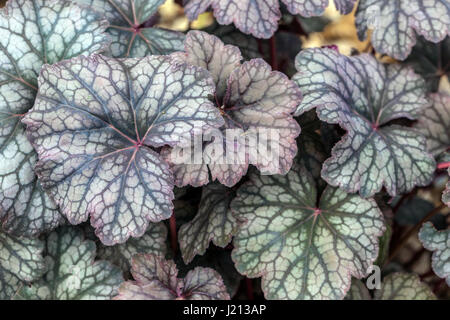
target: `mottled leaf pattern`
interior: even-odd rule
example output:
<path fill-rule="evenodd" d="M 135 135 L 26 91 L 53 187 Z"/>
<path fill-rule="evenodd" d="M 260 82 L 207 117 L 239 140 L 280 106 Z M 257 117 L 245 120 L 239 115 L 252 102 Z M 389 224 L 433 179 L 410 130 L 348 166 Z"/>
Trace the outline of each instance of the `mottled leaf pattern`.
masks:
<path fill-rule="evenodd" d="M 417 275 L 404 273 L 393 273 L 386 276 L 382 281 L 380 290 L 375 289 L 374 300 L 435 300 L 436 298 L 430 288 L 424 283 L 422 283 Z M 373 300 L 367 288 L 361 280 L 353 279 L 351 287 L 345 299 L 354 300 Z"/>
<path fill-rule="evenodd" d="M 331 49 L 309 49 L 301 52 L 297 58 L 298 73 L 294 78 L 300 87 L 304 95 L 303 101 L 297 110 L 297 115 L 316 107 L 319 118 L 329 123 L 338 124 L 349 132 L 333 148 L 331 157 L 323 164 L 322 176 L 329 184 L 342 187 L 348 192 L 359 192 L 364 197 L 372 196 L 384 186 L 390 195 L 394 196 L 411 190 L 415 186 L 423 186 L 431 182 L 436 165 L 433 157 L 424 150 L 425 138 L 414 129 L 389 123 L 393 120 L 402 118 L 415 119 L 419 116 L 423 108 L 429 105 L 425 95 L 425 87 L 424 80 L 418 76 L 409 68 L 402 68 L 397 65 L 383 65 L 370 55 L 363 55 L 351 57 L 344 56 Z"/>
<path fill-rule="evenodd" d="M 151 254 L 138 254 L 132 258 L 132 275 L 136 281 L 128 281 L 122 284 L 119 289 L 119 295 L 114 299 L 121 300 L 220 300 L 230 299 L 222 280 L 219 274 L 214 269 L 198 267 L 188 273 L 183 279 L 177 278 L 178 272 L 177 268 L 174 262 L 170 260 L 165 260 L 163 257 Z"/>
<path fill-rule="evenodd" d="M 443 76 L 450 80 L 450 64 L 447 62 L 450 61 L 450 37 L 446 37 L 446 39 L 441 42 L 437 43 L 428 42 L 421 37 L 405 62 L 412 65 L 415 71 L 426 79 L 428 88 L 432 92 L 438 91 L 440 81 Z"/>
<path fill-rule="evenodd" d="M 42 258 L 43 243 L 37 239 L 19 238 L 9 235 L 0 230 L 0 300 L 11 299 L 24 282 L 30 282 L 38 279 L 45 271 L 45 266 L 43 256 Z"/>
<path fill-rule="evenodd" d="M 419 118 L 416 126 L 419 130 L 427 139 L 427 149 L 436 157 L 450 148 L 450 95 L 444 92 L 441 93 L 431 94 L 430 99 L 432 102 L 432 106 L 426 109 Z"/>
<path fill-rule="evenodd" d="M 83 232 L 79 229 L 71 227 L 63 227 L 47 235 L 45 252 L 47 267 L 47 272 L 41 280 L 35 282 L 30 286 L 23 286 L 15 297 L 16 299 L 45 300 L 69 300 L 96 299 L 101 300 L 106 299 L 110 299 L 117 294 L 117 290 L 123 279 L 120 269 L 105 261 L 99 260 L 94 261 L 96 254 L 96 247 L 93 241 L 84 239 Z"/>
<path fill-rule="evenodd" d="M 356 16 L 356 24 L 358 31 L 358 35 L 361 40 L 366 38 L 368 29 L 373 29 L 371 36 L 371 41 L 376 51 L 386 54 L 396 59 L 403 60 L 407 58 L 416 42 L 417 34 L 421 35 L 427 40 L 436 43 L 441 41 L 448 35 L 450 35 L 450 2 L 447 0 L 412 0 L 408 1 L 396 0 L 361 0 L 358 5 Z"/>
<path fill-rule="evenodd" d="M 249 182 L 238 189 L 236 199 L 232 202 L 231 207 L 237 218 L 246 219 L 247 223 L 240 229 L 234 239 L 235 248 L 232 255 L 238 271 L 250 277 L 262 277 L 262 288 L 267 299 L 342 299 L 350 287 L 351 277 L 361 278 L 367 275 L 368 270 L 378 255 L 378 238 L 383 232 L 384 226 L 382 214 L 374 200 L 366 200 L 354 194 L 347 194 L 342 189 L 327 187 L 319 199 L 314 179 L 305 168 L 296 165 L 286 176 L 260 176 L 252 174 Z"/>
<path fill-rule="evenodd" d="M 110 49 L 110 54 L 114 57 L 143 57 L 154 54 L 169 54 L 175 51 L 182 50 L 183 46 L 184 35 L 179 32 L 152 27 L 144 27 L 143 24 L 157 14 L 159 6 L 163 4 L 166 0 L 73 0 L 81 4 L 90 6 L 96 11 L 103 15 L 111 23 L 108 32 L 113 40 Z"/>
<path fill-rule="evenodd" d="M 382 279 L 382 286 L 380 290 L 375 290 L 374 299 L 379 300 L 435 300 L 436 298 L 432 291 L 426 284 L 421 282 L 419 277 L 415 274 L 399 273 L 392 273 Z"/>
<path fill-rule="evenodd" d="M 206 11 L 209 7 L 213 8 L 214 14 L 218 22 L 223 25 L 227 25 L 234 23 L 236 27 L 244 33 L 253 35 L 258 38 L 269 38 L 274 34 L 278 27 L 278 22 L 281 16 L 279 0 L 184 0 L 185 13 L 190 20 L 194 20 L 202 13 Z M 329 2 L 328 0 L 281 0 L 292 14 L 299 14 L 306 17 L 322 15 Z M 351 12 L 356 0 L 335 0 L 335 5 L 341 13 L 346 14 Z"/>
<path fill-rule="evenodd" d="M 0 220 L 5 230 L 18 235 L 36 235 L 42 231 L 52 229 L 62 222 L 62 217 L 57 211 L 55 205 L 43 191 L 33 171 L 37 157 L 31 145 L 26 138 L 23 126 L 20 122 L 22 117 L 33 105 L 37 88 L 37 79 L 42 65 L 47 63 L 51 64 L 75 56 L 102 51 L 108 44 L 107 37 L 104 31 L 108 24 L 90 11 L 79 7 L 68 1 L 42 0 L 10 0 L 0 12 L 0 190 Z"/>
<path fill-rule="evenodd" d="M 167 229 L 163 223 L 150 223 L 148 228 L 142 237 L 129 239 L 126 243 L 120 244 L 113 246 L 106 246 L 100 243 L 98 246 L 98 250 L 97 257 L 109 261 L 118 266 L 125 272 L 129 272 L 131 267 L 130 263 L 133 256 L 139 253 L 151 253 L 164 256 L 167 252 L 167 246 L 166 242 L 167 236 Z"/>
<path fill-rule="evenodd" d="M 447 285 L 450 286 L 450 229 L 442 231 L 437 231 L 430 222 L 426 222 L 422 227 L 419 233 L 419 238 L 425 248 L 433 252 L 432 259 L 432 267 L 435 274 L 440 277 L 446 280 Z"/>
<path fill-rule="evenodd" d="M 211 242 L 218 246 L 223 248 L 229 243 L 239 227 L 239 222 L 233 215 L 229 207 L 231 201 L 235 195 L 235 191 L 217 183 L 212 183 L 203 188 L 201 201 L 199 205 L 199 209 L 193 220 L 181 226 L 179 233 L 179 238 L 180 248 L 185 263 L 190 263 L 196 255 L 203 255 Z"/>
<path fill-rule="evenodd" d="M 208 73 L 198 68 L 176 63 L 168 56 L 154 56 L 138 59 L 116 59 L 95 55 L 90 57 L 80 57 L 65 61 L 57 65 L 45 67 L 41 73 L 38 96 L 34 107 L 24 120 L 28 127 L 28 134 L 40 156 L 36 171 L 45 189 L 51 194 L 71 224 L 79 224 L 91 217 L 91 223 L 96 229 L 96 235 L 107 245 L 125 242 L 130 236 L 136 237 L 143 236 L 149 221 L 158 222 L 171 216 L 173 207 L 173 178 L 168 166 L 152 148 L 166 145 L 175 146 L 187 134 L 221 126 L 222 122 L 219 113 L 208 100 L 208 95 L 213 92 L 213 83 Z"/>
<path fill-rule="evenodd" d="M 450 167 L 447 171 L 449 175 L 449 180 L 446 185 L 446 189 L 444 191 L 442 196 L 442 200 L 446 205 L 450 207 Z"/>
<path fill-rule="evenodd" d="M 203 161 L 198 164 L 176 164 L 175 155 L 168 157 L 168 161 L 174 164 L 172 168 L 174 172 L 176 184 L 180 186 L 190 184 L 197 186 L 208 182 L 207 163 L 211 173 L 212 179 L 232 188 L 246 173 L 250 163 L 266 174 L 284 174 L 290 169 L 293 159 L 297 152 L 295 141 L 300 132 L 300 128 L 291 115 L 301 99 L 301 94 L 295 84 L 282 73 L 273 71 L 269 65 L 261 59 L 256 59 L 240 64 L 241 56 L 238 48 L 230 45 L 225 46 L 221 40 L 216 37 L 200 31 L 192 31 L 186 36 L 186 54 L 175 53 L 176 58 L 206 69 L 212 74 L 216 84 L 215 100 L 225 120 L 219 142 L 209 143 L 203 148 Z M 247 132 L 260 129 L 273 130 L 280 136 L 277 140 L 271 134 L 267 136 L 267 144 L 272 146 L 275 142 L 279 147 L 279 157 L 271 158 L 269 153 L 264 153 L 251 146 L 245 134 L 231 140 L 227 139 L 226 129 L 241 129 Z M 230 152 L 235 161 L 230 164 L 222 159 L 223 154 L 216 151 L 216 145 L 222 143 L 226 152 Z"/>

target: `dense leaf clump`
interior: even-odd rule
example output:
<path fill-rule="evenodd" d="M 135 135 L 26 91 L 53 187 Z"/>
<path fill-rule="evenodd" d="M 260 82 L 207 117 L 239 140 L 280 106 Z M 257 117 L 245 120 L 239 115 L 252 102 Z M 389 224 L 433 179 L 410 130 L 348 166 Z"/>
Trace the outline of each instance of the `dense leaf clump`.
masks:
<path fill-rule="evenodd" d="M 170 2 L 163 0 L 8 0 L 0 12 L 0 299 L 49 300 L 87 299 L 194 300 L 264 299 L 430 300 L 450 298 L 450 178 L 450 2 L 446 0 L 387 1 L 383 0 L 189 0 Z M 333 31 L 343 15 L 354 40 L 349 48 L 338 39 Z"/>

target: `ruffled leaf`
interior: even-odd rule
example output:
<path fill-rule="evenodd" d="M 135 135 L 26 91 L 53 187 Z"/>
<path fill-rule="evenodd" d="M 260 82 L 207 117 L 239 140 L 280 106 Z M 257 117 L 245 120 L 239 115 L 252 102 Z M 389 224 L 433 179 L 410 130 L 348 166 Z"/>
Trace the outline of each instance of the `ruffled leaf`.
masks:
<path fill-rule="evenodd" d="M 295 141 L 300 132 L 300 128 L 291 115 L 301 99 L 301 92 L 283 73 L 272 71 L 269 65 L 261 59 L 256 59 L 240 64 L 241 56 L 238 48 L 230 45 L 225 46 L 221 40 L 216 37 L 200 31 L 192 31 L 186 36 L 186 54 L 175 54 L 176 58 L 206 69 L 211 73 L 216 84 L 215 101 L 225 120 L 225 125 L 218 131 L 212 132 L 213 142 L 206 144 L 200 157 L 200 162 L 191 161 L 193 164 L 177 163 L 180 150 L 176 150 L 167 156 L 168 161 L 172 163 L 177 187 L 189 184 L 197 186 L 207 183 L 209 179 L 207 169 L 209 168 L 212 178 L 229 187 L 234 186 L 246 174 L 249 164 L 255 165 L 258 169 L 266 174 L 284 174 L 290 169 L 293 159 L 297 152 Z M 257 147 L 251 144 L 249 137 L 257 132 L 266 133 L 265 141 L 268 146 L 278 146 L 278 152 L 263 152 L 267 149 Z M 234 129 L 241 130 L 238 136 L 234 136 L 230 139 L 228 135 Z M 191 154 L 196 155 L 196 151 L 192 150 Z"/>
<path fill-rule="evenodd" d="M 419 233 L 419 238 L 425 248 L 433 252 L 432 259 L 432 267 L 435 274 L 441 278 L 445 279 L 448 286 L 450 286 L 450 229 L 443 231 L 438 231 L 434 228 L 432 223 L 428 222 L 423 225 Z"/>
<path fill-rule="evenodd" d="M 214 269 L 198 267 L 188 273 L 183 279 L 177 278 L 178 271 L 174 262 L 170 260 L 166 260 L 160 256 L 149 254 L 140 254 L 133 257 L 132 262 L 132 275 L 136 281 L 128 281 L 122 284 L 119 289 L 119 295 L 114 299 L 121 300 L 221 300 L 226 300 L 230 299 L 222 280 L 219 274 Z"/>
<path fill-rule="evenodd" d="M 49 234 L 46 239 L 46 244 L 45 255 L 48 271 L 41 280 L 35 282 L 30 286 L 23 286 L 15 297 L 16 299 L 39 300 L 69 300 L 96 299 L 101 300 L 106 299 L 110 299 L 117 294 L 117 290 L 119 286 L 123 281 L 121 270 L 108 262 L 100 260 L 94 261 L 96 254 L 96 247 L 94 242 L 90 240 L 85 240 L 82 231 L 78 229 L 69 227 L 63 227 Z"/>
<path fill-rule="evenodd" d="M 358 5 L 356 16 L 356 24 L 358 31 L 358 35 L 361 40 L 366 38 L 368 29 L 373 29 L 371 36 L 371 41 L 376 51 L 390 56 L 396 59 L 403 60 L 407 58 L 416 42 L 416 34 L 421 35 L 427 40 L 436 43 L 441 41 L 448 35 L 450 35 L 450 3 L 446 0 L 421 0 L 399 1 L 371 0 L 361 0 Z"/>
<path fill-rule="evenodd" d="M 389 194 L 393 196 L 406 192 L 417 186 L 427 185 L 432 179 L 436 164 L 432 156 L 424 150 L 425 139 L 415 129 L 390 123 L 394 120 L 402 118 L 415 119 L 419 116 L 423 108 L 429 105 L 425 95 L 425 84 L 423 79 L 418 76 L 409 68 L 402 68 L 397 65 L 383 65 L 372 56 L 366 55 L 351 57 L 344 56 L 331 49 L 309 49 L 301 52 L 297 58 L 297 67 L 298 73 L 294 78 L 305 96 L 297 111 L 297 115 L 316 107 L 319 118 L 329 123 L 338 124 L 348 132 L 335 146 L 332 151 L 332 157 L 323 163 L 322 176 L 329 184 L 342 187 L 348 192 L 358 192 L 365 198 L 373 195 L 385 186 Z"/>
<path fill-rule="evenodd" d="M 234 239 L 235 248 L 232 255 L 238 271 L 252 278 L 262 276 L 262 288 L 267 299 L 342 299 L 350 286 L 352 275 L 357 278 L 365 277 L 378 254 L 378 238 L 384 231 L 383 215 L 373 199 L 364 199 L 354 194 L 347 194 L 342 189 L 327 187 L 319 199 L 315 181 L 306 168 L 295 165 L 286 176 L 259 176 L 255 174 L 250 175 L 250 181 L 238 189 L 236 199 L 232 202 L 231 207 L 237 218 L 246 219 L 247 223 L 240 229 Z"/>
<path fill-rule="evenodd" d="M 190 20 L 196 20 L 199 15 L 204 12 L 210 7 L 212 7 L 216 18 L 219 23 L 223 25 L 227 25 L 234 23 L 236 27 L 244 33 L 253 35 L 258 38 L 269 38 L 274 34 L 278 27 L 278 22 L 281 17 L 279 0 L 184 0 L 185 13 Z M 281 0 L 292 14 L 299 14 L 306 17 L 322 15 L 329 2 L 328 0 Z M 356 0 L 335 0 L 335 4 L 337 8 L 341 13 L 346 14 L 351 12 Z"/>
<path fill-rule="evenodd" d="M 74 0 L 81 4 L 91 6 L 94 10 L 103 15 L 111 23 L 108 32 L 113 40 L 110 49 L 110 54 L 114 57 L 144 57 L 150 55 L 158 55 L 169 54 L 183 49 L 183 45 L 184 35 L 179 32 L 152 27 L 143 24 L 157 16 L 159 7 L 163 4 L 165 0 Z"/>
<path fill-rule="evenodd" d="M 28 125 L 27 132 L 39 155 L 39 161 L 35 168 L 43 186 L 56 201 L 71 224 L 78 224 L 87 220 L 89 216 L 98 236 L 104 244 L 109 245 L 125 242 L 130 236 L 136 237 L 143 236 L 149 221 L 156 222 L 169 218 L 173 208 L 173 178 L 167 164 L 153 148 L 167 145 L 176 146 L 183 136 L 222 125 L 220 115 L 207 98 L 213 91 L 213 83 L 208 73 L 197 68 L 176 63 L 168 56 L 154 56 L 138 59 L 116 59 L 95 55 L 90 57 L 80 57 L 44 68 L 39 79 L 39 94 L 34 107 L 23 121 Z"/>
<path fill-rule="evenodd" d="M 107 36 L 104 32 L 107 26 L 106 21 L 101 20 L 97 15 L 68 1 L 44 0 L 10 0 L 0 12 L 0 187 L 0 221 L 6 231 L 19 235 L 33 236 L 43 231 L 52 229 L 62 223 L 63 219 L 56 209 L 55 205 L 43 191 L 33 171 L 37 157 L 25 134 L 25 129 L 20 120 L 33 105 L 37 89 L 37 78 L 43 64 L 50 64 L 83 54 L 88 54 L 101 51 L 108 45 Z"/>
<path fill-rule="evenodd" d="M 0 230 L 0 300 L 10 299 L 24 283 L 30 282 L 38 279 L 45 271 L 45 266 L 43 256 L 42 258 L 43 243 L 36 239 L 22 238 L 18 238 L 9 235 Z"/>
<path fill-rule="evenodd" d="M 233 190 L 219 184 L 214 183 L 208 185 L 203 188 L 201 201 L 199 205 L 199 209 L 194 219 L 187 223 L 182 225 L 179 231 L 179 237 L 180 249 L 185 263 L 190 263 L 196 255 L 203 255 L 211 242 L 218 246 L 223 248 L 227 246 L 239 228 L 239 222 L 233 215 L 229 207 L 231 201 L 236 194 Z"/>
<path fill-rule="evenodd" d="M 419 118 L 416 127 L 427 139 L 427 148 L 435 157 L 446 151 L 450 146 L 450 95 L 444 92 L 441 93 L 431 94 L 430 98 L 432 102 L 432 106 L 426 109 Z"/>
<path fill-rule="evenodd" d="M 374 299 L 379 300 L 434 300 L 437 298 L 426 284 L 420 281 L 420 278 L 416 274 L 398 273 L 392 273 L 385 277 L 382 282 L 382 286 L 380 290 L 375 290 Z"/>

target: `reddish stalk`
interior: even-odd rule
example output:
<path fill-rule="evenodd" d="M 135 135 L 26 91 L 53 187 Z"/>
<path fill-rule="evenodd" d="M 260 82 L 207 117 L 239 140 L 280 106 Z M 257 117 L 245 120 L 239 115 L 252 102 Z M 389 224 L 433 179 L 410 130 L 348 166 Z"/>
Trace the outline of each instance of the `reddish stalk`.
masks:
<path fill-rule="evenodd" d="M 174 254 L 174 256 L 177 252 L 178 247 L 177 242 L 176 220 L 175 215 L 175 214 L 172 214 L 172 215 L 169 222 L 170 224 L 170 230 L 171 244 L 172 250 Z"/>
<path fill-rule="evenodd" d="M 248 300 L 254 300 L 254 296 L 253 285 L 252 280 L 248 278 L 245 278 L 246 286 L 246 291 Z"/>
<path fill-rule="evenodd" d="M 278 71 L 278 65 L 276 49 L 276 42 L 275 35 L 270 39 L 269 44 L 270 42 L 270 52 L 271 62 L 271 66 L 274 71 Z"/>
<path fill-rule="evenodd" d="M 437 168 L 440 169 L 446 169 L 450 167 L 450 161 L 448 162 L 444 162 L 437 165 Z"/>

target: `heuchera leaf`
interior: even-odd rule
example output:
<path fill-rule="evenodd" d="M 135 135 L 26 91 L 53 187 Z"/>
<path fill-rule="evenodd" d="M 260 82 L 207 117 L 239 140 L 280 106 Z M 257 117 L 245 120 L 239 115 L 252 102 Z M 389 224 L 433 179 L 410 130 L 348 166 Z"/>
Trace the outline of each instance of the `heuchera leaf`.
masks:
<path fill-rule="evenodd" d="M 214 143 L 207 144 L 203 150 L 203 160 L 201 164 L 178 164 L 174 158 L 176 153 L 167 156 L 168 161 L 172 163 L 176 186 L 182 186 L 188 184 L 199 186 L 205 184 L 209 181 L 208 172 L 208 166 L 211 173 L 212 178 L 229 187 L 234 186 L 246 173 L 250 163 L 266 174 L 284 174 L 290 169 L 293 159 L 297 152 L 295 141 L 300 132 L 300 128 L 291 115 L 301 99 L 301 94 L 296 85 L 280 72 L 272 71 L 270 66 L 261 59 L 255 59 L 241 64 L 241 55 L 238 48 L 230 45 L 224 45 L 219 38 L 200 31 L 191 31 L 187 36 L 185 45 L 187 50 L 185 54 L 175 53 L 175 58 L 206 69 L 210 72 L 216 84 L 215 101 L 225 120 L 225 124 L 222 128 L 222 136 L 225 153 L 230 150 L 236 160 L 233 164 L 223 163 L 222 154 L 215 153 Z M 245 135 L 237 140 L 227 141 L 226 134 L 226 129 L 241 129 L 245 131 L 261 129 L 273 130 L 278 133 L 279 138 L 275 140 L 271 135 L 267 137 L 267 142 L 270 146 L 274 143 L 279 144 L 279 157 L 272 159 L 266 154 L 260 153 L 256 156 L 251 156 L 251 152 L 255 153 Z M 244 160 L 239 156 L 245 152 Z M 274 166 L 275 161 L 280 165 Z"/>
<path fill-rule="evenodd" d="M 24 282 L 28 282 L 36 280 L 45 272 L 45 266 L 43 256 L 42 258 L 43 243 L 37 239 L 23 238 L 18 238 L 7 234 L 0 229 L 0 300 L 11 299 Z"/>
<path fill-rule="evenodd" d="M 231 298 L 236 294 L 241 284 L 243 276 L 238 273 L 231 258 L 231 251 L 221 249 L 212 245 L 211 245 L 204 255 L 196 256 L 187 266 L 182 262 L 177 262 L 180 277 L 184 277 L 188 272 L 196 267 L 210 267 L 217 271 L 221 276 Z"/>
<path fill-rule="evenodd" d="M 372 196 L 384 186 L 389 194 L 393 196 L 406 192 L 417 186 L 427 185 L 432 179 L 436 164 L 433 158 L 424 148 L 425 138 L 414 129 L 396 124 L 390 124 L 393 120 L 403 118 L 416 119 L 424 107 L 429 106 L 425 93 L 425 84 L 423 79 L 417 75 L 409 68 L 403 68 L 397 65 L 383 65 L 370 55 L 363 55 L 351 57 L 344 56 L 331 49 L 306 49 L 297 56 L 297 67 L 298 73 L 294 78 L 300 87 L 304 95 L 303 101 L 297 110 L 297 115 L 316 107 L 319 118 L 326 122 L 336 124 L 347 130 L 347 134 L 335 146 L 332 151 L 332 157 L 325 161 L 322 170 L 322 178 L 332 185 L 339 186 L 352 193 L 358 191 L 364 197 Z"/>
<path fill-rule="evenodd" d="M 114 299 L 121 300 L 226 300 L 230 299 L 219 273 L 209 268 L 198 267 L 188 273 L 184 279 L 177 278 L 178 271 L 175 263 L 171 260 L 165 260 L 163 257 L 151 254 L 138 254 L 132 258 L 132 275 L 136 281 L 128 281 L 122 284 L 119 289 L 119 295 Z"/>
<path fill-rule="evenodd" d="M 232 213 L 229 207 L 231 201 L 235 195 L 235 191 L 217 183 L 212 183 L 203 188 L 201 201 L 199 205 L 199 209 L 194 219 L 187 223 L 182 225 L 179 231 L 179 237 L 180 249 L 185 263 L 190 263 L 197 254 L 203 255 L 208 247 L 211 241 L 216 245 L 223 248 L 229 244 L 239 227 L 239 222 Z"/>
<path fill-rule="evenodd" d="M 154 22 L 150 23 L 150 28 L 143 24 L 152 19 L 156 19 L 158 13 L 158 9 L 166 0 L 74 0 L 82 4 L 91 6 L 94 10 L 104 15 L 106 19 L 111 23 L 108 32 L 111 36 L 112 42 L 110 49 L 110 54 L 114 57 L 143 57 L 154 54 L 169 54 L 175 51 L 179 51 L 183 49 L 183 45 L 184 35 L 179 32 L 153 27 Z"/>
<path fill-rule="evenodd" d="M 258 38 L 269 38 L 276 32 L 278 25 L 278 21 L 281 17 L 279 0 L 184 0 L 185 13 L 190 20 L 195 20 L 202 13 L 206 11 L 209 7 L 213 8 L 215 17 L 220 24 L 227 25 L 234 23 L 236 27 L 244 33 L 253 35 Z M 306 17 L 322 15 L 329 2 L 328 0 L 281 0 L 292 14 L 299 14 Z M 351 12 L 356 0 L 335 0 L 336 6 L 341 13 L 346 14 Z"/>
<path fill-rule="evenodd" d="M 36 95 L 38 74 L 43 64 L 50 64 L 82 54 L 88 54 L 101 51 L 108 45 L 107 36 L 104 32 L 107 26 L 106 21 L 102 21 L 97 15 L 68 1 L 42 0 L 9 0 L 5 8 L 0 9 L 0 190 L 0 221 L 6 231 L 19 235 L 33 236 L 45 230 L 53 229 L 63 221 L 54 204 L 43 191 L 33 171 L 37 157 L 25 134 L 25 129 L 20 121 L 24 114 L 32 107 Z"/>
<path fill-rule="evenodd" d="M 168 166 L 153 148 L 167 145 L 176 146 L 184 135 L 223 125 L 219 112 L 207 98 L 213 91 L 212 80 L 207 72 L 198 68 L 174 62 L 169 56 L 151 56 L 139 59 L 121 59 L 109 58 L 99 55 L 88 57 L 79 57 L 44 68 L 39 79 L 39 93 L 34 107 L 23 120 L 28 126 L 28 135 L 39 155 L 36 171 L 44 187 L 60 206 L 62 212 L 72 224 L 79 224 L 91 217 L 91 223 L 96 229 L 96 234 L 106 246 L 124 242 L 131 236 L 136 237 L 143 236 L 149 221 L 158 222 L 171 216 L 173 207 L 173 176 Z"/>
<path fill-rule="evenodd" d="M 436 298 L 432 291 L 430 289 L 425 283 L 421 282 L 418 276 L 414 274 L 400 273 L 393 273 L 386 276 L 382 281 L 380 290 L 375 290 L 374 300 L 435 300 Z M 372 300 L 371 296 L 367 288 L 361 280 L 353 279 L 351 287 L 346 298 L 350 300 Z"/>
<path fill-rule="evenodd" d="M 425 248 L 433 252 L 432 259 L 432 267 L 435 274 L 441 278 L 445 279 L 448 286 L 450 286 L 450 229 L 442 231 L 438 231 L 434 228 L 432 223 L 426 222 L 422 227 L 419 233 L 419 238 Z"/>
<path fill-rule="evenodd" d="M 448 35 L 450 35 L 450 2 L 447 0 L 421 0 L 399 1 L 373 0 L 360 0 L 356 13 L 356 24 L 358 31 L 358 35 L 361 40 L 366 39 L 368 29 L 373 29 L 371 36 L 371 41 L 376 51 L 390 56 L 396 59 L 403 60 L 407 58 L 416 42 L 417 34 L 421 35 L 427 40 L 436 43 L 441 41 Z"/>
<path fill-rule="evenodd" d="M 231 207 L 237 218 L 246 219 L 247 223 L 241 227 L 233 241 L 235 248 L 231 254 L 239 272 L 253 278 L 262 276 L 262 288 L 267 299 L 342 299 L 350 287 L 352 274 L 356 279 L 366 276 L 369 268 L 378 256 L 378 236 L 382 235 L 384 228 L 382 213 L 373 199 L 364 199 L 354 194 L 347 194 L 342 189 L 327 187 L 319 199 L 315 181 L 309 172 L 303 167 L 295 165 L 286 176 L 259 176 L 255 174 L 250 175 L 250 181 L 239 188 L 235 200 L 231 202 Z"/>
<path fill-rule="evenodd" d="M 449 178 L 449 180 L 446 185 L 446 188 L 443 193 L 442 197 L 442 201 L 449 207 L 450 207 L 450 167 L 448 170 Z"/>
<path fill-rule="evenodd" d="M 431 92 L 437 92 L 438 90 L 440 81 L 443 76 L 450 80 L 450 64 L 447 62 L 450 61 L 450 37 L 446 37 L 442 42 L 437 43 L 437 44 L 425 41 L 421 36 L 413 49 L 411 54 L 410 54 L 405 62 L 411 64 L 416 72 L 421 75 L 426 79 L 428 87 Z"/>
<path fill-rule="evenodd" d="M 71 227 L 63 227 L 54 231 L 47 236 L 45 253 L 47 266 L 47 272 L 41 280 L 35 282 L 30 286 L 23 286 L 14 299 L 41 300 L 70 300 L 95 299 L 99 300 L 110 299 L 117 294 L 117 290 L 119 286 L 123 281 L 121 270 L 108 262 L 100 260 L 94 261 L 96 254 L 96 247 L 94 242 L 90 240 L 85 240 L 83 233 L 80 229 Z"/>
<path fill-rule="evenodd" d="M 163 223 L 150 223 L 147 230 L 142 237 L 129 239 L 126 243 L 120 244 L 113 246 L 106 246 L 102 244 L 98 244 L 98 250 L 97 257 L 109 261 L 118 266 L 125 272 L 129 272 L 131 267 L 130 263 L 133 256 L 139 253 L 151 253 L 163 256 L 167 254 L 167 246 L 166 242 L 167 236 L 167 229 Z"/>
<path fill-rule="evenodd" d="M 450 146 L 450 94 L 443 92 L 429 95 L 432 102 L 432 106 L 426 109 L 418 119 L 416 127 L 427 139 L 427 148 L 435 157 L 446 151 Z"/>
<path fill-rule="evenodd" d="M 399 273 L 392 273 L 382 279 L 382 286 L 380 290 L 376 290 L 374 296 L 374 300 L 435 300 L 436 298 L 432 291 L 430 289 L 425 283 L 421 282 L 419 276 L 415 274 Z"/>

